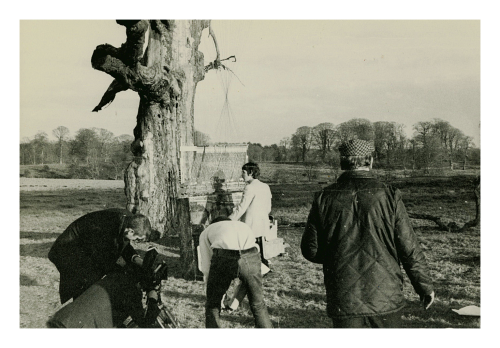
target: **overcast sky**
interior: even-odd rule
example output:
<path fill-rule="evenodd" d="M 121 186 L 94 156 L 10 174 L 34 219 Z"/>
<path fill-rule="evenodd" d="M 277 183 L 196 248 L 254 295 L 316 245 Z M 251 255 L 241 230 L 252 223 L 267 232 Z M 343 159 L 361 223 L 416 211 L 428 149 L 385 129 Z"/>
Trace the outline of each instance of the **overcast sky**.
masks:
<path fill-rule="evenodd" d="M 455 20 L 439 21 L 420 20 L 404 21 L 301 20 L 220 21 L 213 20 L 212 24 L 221 50 L 221 58 L 236 54 L 237 63 L 226 62 L 234 73 L 210 71 L 198 85 L 195 106 L 195 126 L 216 141 L 247 141 L 270 145 L 295 132 L 298 127 L 330 122 L 336 125 L 354 118 L 365 118 L 371 121 L 392 121 L 405 124 L 409 135 L 415 122 L 439 118 L 447 121 L 475 139 L 479 146 L 480 124 L 480 22 L 476 20 L 462 21 Z M 134 91 L 120 92 L 110 106 L 97 113 L 91 112 L 112 80 L 110 76 L 91 67 L 90 58 L 96 45 L 108 43 L 118 47 L 125 41 L 125 28 L 112 21 L 103 20 L 22 21 L 20 27 L 20 137 L 32 137 L 39 131 L 45 131 L 52 138 L 52 130 L 59 126 L 69 127 L 72 136 L 78 129 L 95 127 L 108 129 L 116 135 L 133 134 L 139 99 Z M 214 59 L 215 51 L 206 29 L 200 49 L 205 53 L 205 64 Z M 230 79 L 226 103 L 224 82 Z"/>

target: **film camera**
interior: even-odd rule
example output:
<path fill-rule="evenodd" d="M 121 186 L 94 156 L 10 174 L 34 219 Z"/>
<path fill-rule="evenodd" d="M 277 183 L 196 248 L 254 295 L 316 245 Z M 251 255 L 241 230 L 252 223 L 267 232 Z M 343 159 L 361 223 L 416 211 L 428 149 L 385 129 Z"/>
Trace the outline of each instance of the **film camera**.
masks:
<path fill-rule="evenodd" d="M 147 323 L 149 328 L 178 328 L 179 326 L 177 321 L 161 300 L 161 290 L 162 280 L 167 280 L 167 265 L 165 261 L 161 261 L 157 249 L 153 247 L 149 247 L 145 255 L 139 276 L 139 283 L 143 291 L 147 294 L 152 291 L 156 291 L 156 298 L 147 297 L 144 314 L 144 318 Z M 130 328 L 137 328 L 139 327 L 130 316 L 123 322 L 123 327 Z"/>

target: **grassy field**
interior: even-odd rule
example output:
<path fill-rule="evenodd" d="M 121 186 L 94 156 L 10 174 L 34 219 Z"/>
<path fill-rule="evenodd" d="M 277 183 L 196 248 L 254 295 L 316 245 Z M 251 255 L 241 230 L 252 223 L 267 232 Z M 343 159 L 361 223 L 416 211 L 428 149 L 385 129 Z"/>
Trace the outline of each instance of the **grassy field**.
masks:
<path fill-rule="evenodd" d="M 58 272 L 47 258 L 47 254 L 56 237 L 75 219 L 88 212 L 111 207 L 124 207 L 123 183 L 114 181 L 84 181 L 45 179 L 22 179 L 20 191 L 20 328 L 42 328 L 50 315 L 60 308 L 58 297 Z M 273 202 L 273 214 L 279 221 L 278 233 L 290 246 L 287 255 L 271 259 L 274 272 L 265 277 L 264 292 L 272 322 L 276 328 L 330 328 L 330 321 L 325 312 L 325 294 L 321 266 L 310 263 L 301 256 L 299 245 L 313 192 L 327 184 L 302 181 L 294 184 L 282 183 L 272 184 Z M 405 293 L 408 303 L 403 315 L 403 326 L 409 328 L 480 328 L 480 318 L 460 316 L 451 311 L 469 305 L 480 305 L 480 231 L 478 227 L 461 234 L 442 232 L 432 222 L 424 220 L 411 220 L 429 262 L 431 274 L 435 281 L 436 293 L 436 303 L 427 311 L 423 310 L 407 278 L 405 278 Z M 442 177 L 395 177 L 392 183 L 401 190 L 409 212 L 435 214 L 445 221 L 454 221 L 461 225 L 474 217 L 475 208 L 470 179 L 471 175 L 449 175 Z M 180 277 L 178 250 L 175 245 L 176 240 L 172 239 L 157 247 L 167 257 L 169 265 L 169 278 L 164 287 L 163 299 L 177 317 L 183 328 L 204 328 L 204 294 L 202 281 L 186 281 Z M 221 314 L 225 327 L 244 328 L 253 327 L 253 319 L 246 299 L 237 312 Z M 139 249 L 144 250 L 148 245 L 136 245 Z"/>

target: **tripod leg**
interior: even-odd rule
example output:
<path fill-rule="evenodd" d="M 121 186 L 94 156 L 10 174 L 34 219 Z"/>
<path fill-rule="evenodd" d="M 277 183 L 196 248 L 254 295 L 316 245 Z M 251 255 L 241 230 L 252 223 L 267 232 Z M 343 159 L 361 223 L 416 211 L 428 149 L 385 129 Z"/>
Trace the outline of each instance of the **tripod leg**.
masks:
<path fill-rule="evenodd" d="M 161 327 L 166 328 L 178 328 L 180 327 L 174 315 L 164 306 L 163 306 L 157 319 L 157 320 Z"/>

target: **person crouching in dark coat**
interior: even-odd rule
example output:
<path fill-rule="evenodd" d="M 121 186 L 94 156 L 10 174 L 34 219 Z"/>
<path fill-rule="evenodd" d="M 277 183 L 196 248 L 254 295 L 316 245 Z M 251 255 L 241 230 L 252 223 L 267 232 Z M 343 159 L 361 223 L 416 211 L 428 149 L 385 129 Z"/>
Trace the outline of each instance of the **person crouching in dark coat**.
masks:
<path fill-rule="evenodd" d="M 341 158 L 341 169 L 345 171 L 336 182 L 315 194 L 301 243 L 301 250 L 304 257 L 311 262 L 323 264 L 323 268 L 327 299 L 327 314 L 333 321 L 333 327 L 348 328 L 401 327 L 401 311 L 404 306 L 402 265 L 409 278 L 414 289 L 419 294 L 426 310 L 434 302 L 433 285 L 427 268 L 427 264 L 409 220 L 400 191 L 377 180 L 371 171 L 373 160 L 373 145 L 366 141 L 355 139 L 342 144 L 339 149 Z"/>
<path fill-rule="evenodd" d="M 65 303 L 72 298 L 75 299 L 96 282 L 106 275 L 126 264 L 134 263 L 141 266 L 142 260 L 131 245 L 129 241 L 139 239 L 150 240 L 159 233 L 151 230 L 150 222 L 146 216 L 139 214 L 133 214 L 124 209 L 108 209 L 89 213 L 79 218 L 69 225 L 66 229 L 56 240 L 49 251 L 48 258 L 56 267 L 60 273 L 60 281 L 59 290 L 61 303 Z"/>

